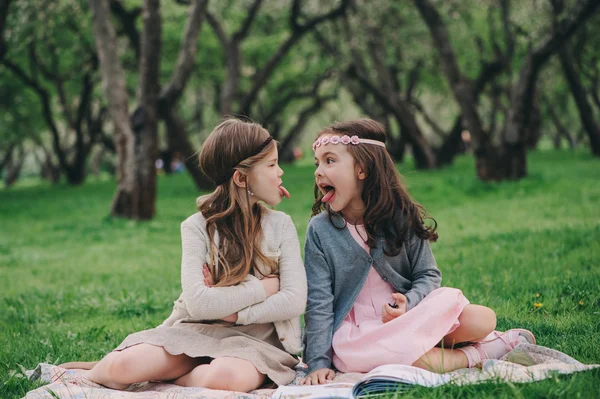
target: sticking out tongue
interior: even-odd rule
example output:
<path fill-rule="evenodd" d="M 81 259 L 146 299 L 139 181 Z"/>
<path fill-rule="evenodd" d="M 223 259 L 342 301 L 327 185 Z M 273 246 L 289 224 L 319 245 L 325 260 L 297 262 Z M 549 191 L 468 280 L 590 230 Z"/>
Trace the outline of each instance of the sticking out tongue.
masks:
<path fill-rule="evenodd" d="M 321 200 L 323 203 L 327 203 L 327 202 L 331 201 L 331 200 L 335 194 L 335 189 L 332 189 L 326 193 L 322 198 Z"/>
<path fill-rule="evenodd" d="M 285 187 L 281 186 L 279 186 L 279 192 L 281 197 L 291 198 L 290 197 L 290 195 L 288 191 Z"/>

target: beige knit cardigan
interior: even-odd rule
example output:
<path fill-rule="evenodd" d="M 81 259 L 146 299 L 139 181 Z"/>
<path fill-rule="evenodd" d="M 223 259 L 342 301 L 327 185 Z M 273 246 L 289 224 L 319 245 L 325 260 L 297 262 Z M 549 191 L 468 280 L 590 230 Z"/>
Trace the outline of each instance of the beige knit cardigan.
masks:
<path fill-rule="evenodd" d="M 221 319 L 237 312 L 238 316 L 237 324 L 244 325 L 273 322 L 282 345 L 288 353 L 297 354 L 302 351 L 300 315 L 304 312 L 307 299 L 307 283 L 305 269 L 302 261 L 299 242 L 296 230 L 290 217 L 282 212 L 266 209 L 263 214 L 262 221 L 263 239 L 261 247 L 263 254 L 278 261 L 280 284 L 279 292 L 267 298 L 266 293 L 259 279 L 250 274 L 238 285 L 226 287 L 206 287 L 202 270 L 203 263 L 209 263 L 209 237 L 204 216 L 199 212 L 191 216 L 181 224 L 182 248 L 182 268 L 181 272 L 182 292 L 175 304 L 172 314 L 162 325 L 169 326 L 181 322 L 198 322 Z"/>

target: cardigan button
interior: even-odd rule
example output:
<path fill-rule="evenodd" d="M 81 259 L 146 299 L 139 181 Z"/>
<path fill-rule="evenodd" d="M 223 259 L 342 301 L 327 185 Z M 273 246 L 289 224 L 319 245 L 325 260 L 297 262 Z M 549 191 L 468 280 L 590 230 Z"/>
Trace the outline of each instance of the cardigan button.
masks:
<path fill-rule="evenodd" d="M 280 338 L 281 343 L 282 342 L 286 339 L 282 337 L 283 338 Z"/>
<path fill-rule="evenodd" d="M 388 278 L 384 276 L 383 279 L 385 281 L 389 280 L 388 279 Z"/>
<path fill-rule="evenodd" d="M 374 260 L 370 257 L 369 256 L 368 261 L 372 263 L 373 261 Z"/>

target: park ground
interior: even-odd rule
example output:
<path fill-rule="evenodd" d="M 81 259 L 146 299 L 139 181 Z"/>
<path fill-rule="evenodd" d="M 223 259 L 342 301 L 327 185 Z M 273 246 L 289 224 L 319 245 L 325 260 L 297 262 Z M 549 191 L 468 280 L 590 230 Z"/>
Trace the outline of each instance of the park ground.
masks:
<path fill-rule="evenodd" d="M 120 343 L 128 333 L 153 327 L 165 320 L 180 291 L 180 222 L 195 211 L 196 190 L 188 175 L 160 176 L 156 218 L 148 223 L 107 218 L 115 184 L 109 178 L 90 178 L 84 186 L 24 184 L 0 192 L 0 398 L 18 398 L 39 385 L 22 378 L 22 368 L 30 369 L 40 362 L 58 363 L 76 360 L 97 360 Z M 482 183 L 476 179 L 472 157 L 460 157 L 454 165 L 444 170 L 417 171 L 405 163 L 398 166 L 411 193 L 438 222 L 440 239 L 432 247 L 443 276 L 443 286 L 460 288 L 472 302 L 489 306 L 498 313 L 498 330 L 521 326 L 534 332 L 540 345 L 559 350 L 585 363 L 600 363 L 600 162 L 584 151 L 540 151 L 529 154 L 529 177 L 516 182 Z M 477 386 L 409 390 L 407 397 L 600 397 L 600 370 L 558 377 L 532 384 L 485 384 Z M 276 208 L 292 215 L 302 243 L 312 204 L 313 165 L 284 166 L 284 183 L 293 196 Z"/>

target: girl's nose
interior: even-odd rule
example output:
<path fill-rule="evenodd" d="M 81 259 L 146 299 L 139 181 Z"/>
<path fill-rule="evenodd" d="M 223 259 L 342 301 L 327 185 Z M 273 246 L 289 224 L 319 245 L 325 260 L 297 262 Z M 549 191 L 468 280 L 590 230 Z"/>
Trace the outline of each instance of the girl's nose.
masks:
<path fill-rule="evenodd" d="M 322 174 L 320 166 L 320 164 L 316 169 L 314 173 L 314 175 L 315 177 L 322 176 Z"/>
<path fill-rule="evenodd" d="M 278 176 L 281 177 L 284 173 L 284 171 L 280 168 L 282 167 L 278 166 L 279 172 L 278 171 Z"/>

